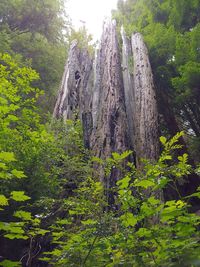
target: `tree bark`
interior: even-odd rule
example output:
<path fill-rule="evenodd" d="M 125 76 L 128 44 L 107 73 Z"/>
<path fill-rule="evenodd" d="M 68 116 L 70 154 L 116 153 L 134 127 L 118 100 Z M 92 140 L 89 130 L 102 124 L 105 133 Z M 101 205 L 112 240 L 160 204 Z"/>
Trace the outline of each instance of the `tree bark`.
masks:
<path fill-rule="evenodd" d="M 128 122 L 128 130 L 131 143 L 131 147 L 134 151 L 135 149 L 135 144 L 136 140 L 135 135 L 135 115 L 136 111 L 135 109 L 136 105 L 135 104 L 134 91 L 134 87 L 133 66 L 133 58 L 132 53 L 131 40 L 127 37 L 123 28 L 122 26 L 121 30 L 122 44 L 122 65 L 123 79 L 124 89 L 125 99 L 126 111 Z"/>
<path fill-rule="evenodd" d="M 124 90 L 121 67 L 120 51 L 119 48 L 115 21 L 104 23 L 103 32 L 97 58 L 96 69 L 96 78 L 94 92 L 92 112 L 93 116 L 93 124 L 94 124 L 91 141 L 93 151 L 96 156 L 104 159 L 111 156 L 112 152 L 116 152 L 120 153 L 128 149 L 129 149 L 129 140 L 127 128 L 127 121 L 124 98 Z M 113 171 L 111 175 L 108 187 L 110 188 L 116 181 L 119 178 L 117 173 Z"/>
<path fill-rule="evenodd" d="M 148 55 L 148 52 L 142 37 L 140 33 L 136 33 L 132 35 L 132 39 L 133 65 L 134 88 L 135 110 L 134 118 L 135 124 L 135 148 L 137 160 L 137 165 L 140 166 L 141 162 L 141 158 L 144 158 L 152 160 L 156 160 L 159 155 L 159 149 L 158 126 L 158 113 L 157 108 L 156 97 L 154 88 L 153 77 Z"/>
<path fill-rule="evenodd" d="M 93 61 L 86 49 L 81 49 L 78 47 L 78 43 L 76 40 L 72 42 L 70 49 L 68 59 L 66 64 L 57 101 L 54 110 L 53 117 L 57 118 L 70 119 L 74 119 L 79 118 L 82 122 L 83 126 L 84 138 L 85 145 L 89 148 L 89 141 L 91 133 L 92 127 L 92 115 L 91 110 L 92 98 L 93 76 Z"/>

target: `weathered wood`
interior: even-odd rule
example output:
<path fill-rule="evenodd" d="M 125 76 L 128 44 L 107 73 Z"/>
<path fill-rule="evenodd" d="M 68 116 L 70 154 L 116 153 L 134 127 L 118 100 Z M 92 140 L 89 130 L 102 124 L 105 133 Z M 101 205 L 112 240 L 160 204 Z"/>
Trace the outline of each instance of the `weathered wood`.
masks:
<path fill-rule="evenodd" d="M 133 69 L 133 59 L 132 52 L 131 41 L 127 36 L 122 26 L 121 30 L 122 44 L 122 67 L 123 79 L 124 89 L 125 101 L 126 111 L 128 122 L 128 127 L 129 135 L 131 143 L 131 147 L 134 151 L 135 147 L 135 141 L 136 143 L 135 136 L 135 107 L 134 90 Z"/>
<path fill-rule="evenodd" d="M 83 124 L 84 137 L 85 145 L 89 148 L 89 139 L 91 134 L 92 124 L 92 119 L 91 108 L 92 98 L 93 76 L 93 60 L 89 54 L 86 49 L 81 49 L 78 47 L 78 43 L 75 39 L 70 47 L 68 59 L 65 68 L 60 89 L 54 111 L 53 117 L 57 118 L 70 119 L 80 118 Z"/>
<path fill-rule="evenodd" d="M 137 160 L 137 164 L 140 165 L 140 159 L 144 158 L 152 160 L 156 160 L 159 154 L 158 121 L 158 114 L 156 101 L 156 97 L 154 88 L 153 77 L 148 55 L 147 49 L 142 37 L 139 33 L 133 34 L 131 39 L 132 43 L 133 61 L 134 67 L 133 66 L 134 84 L 135 113 L 134 115 L 135 127 L 135 148 Z"/>
<path fill-rule="evenodd" d="M 96 78 L 93 102 L 93 118 L 94 126 L 91 139 L 92 149 L 97 157 L 105 158 L 110 157 L 112 152 L 116 152 L 121 153 L 129 148 L 129 140 L 127 128 L 127 121 L 125 109 L 123 80 L 122 77 L 120 53 L 116 29 L 116 25 L 115 21 L 103 23 L 104 24 L 102 37 L 98 54 L 96 68 Z M 111 176 L 110 184 L 112 184 L 119 178 L 116 173 Z"/>
<path fill-rule="evenodd" d="M 157 110 L 151 68 L 149 61 L 147 49 L 139 32 L 133 35 L 131 41 L 126 36 L 122 30 L 122 37 L 123 43 L 121 60 L 115 21 L 108 21 L 104 23 L 102 36 L 99 49 L 97 52 L 95 62 L 95 68 L 93 68 L 93 62 L 86 50 L 80 50 L 76 41 L 73 42 L 70 49 L 57 102 L 54 111 L 54 117 L 62 117 L 65 119 L 74 119 L 78 114 L 83 124 L 85 146 L 92 150 L 94 155 L 103 159 L 111 156 L 112 152 L 116 152 L 121 153 L 128 149 L 134 149 L 137 157 L 138 166 L 140 166 L 140 158 L 157 159 L 159 150 L 158 141 L 158 131 Z M 111 175 L 109 183 L 114 184 L 117 179 L 118 174 Z"/>

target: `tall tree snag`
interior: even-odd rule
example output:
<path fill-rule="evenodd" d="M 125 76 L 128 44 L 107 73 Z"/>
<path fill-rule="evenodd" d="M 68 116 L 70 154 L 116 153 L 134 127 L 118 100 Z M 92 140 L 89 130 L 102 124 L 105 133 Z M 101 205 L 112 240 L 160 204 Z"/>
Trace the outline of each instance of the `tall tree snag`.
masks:
<path fill-rule="evenodd" d="M 93 60 L 86 49 L 81 49 L 78 47 L 78 43 L 75 39 L 71 45 L 67 62 L 65 68 L 57 101 L 55 106 L 53 115 L 55 118 L 59 118 L 63 117 L 64 120 L 69 119 L 74 119 L 78 118 L 82 121 L 84 134 L 84 140 L 85 144 L 89 149 L 89 141 L 91 133 L 92 125 L 92 119 L 91 108 L 92 98 L 93 76 Z"/>
<path fill-rule="evenodd" d="M 140 33 L 136 33 L 132 35 L 132 39 L 133 65 L 134 88 L 135 110 L 134 118 L 135 124 L 135 148 L 137 160 L 137 164 L 140 165 L 140 159 L 144 158 L 152 160 L 157 160 L 159 153 L 158 123 L 158 116 L 156 100 L 152 72 L 149 60 L 147 48 L 144 42 L 142 37 Z"/>
<path fill-rule="evenodd" d="M 109 21 L 104 23 L 102 36 L 99 50 L 97 58 L 96 71 L 96 79 L 94 91 L 93 106 L 93 120 L 94 124 L 91 142 L 93 152 L 94 150 L 95 155 L 104 159 L 111 156 L 112 152 L 116 152 L 121 153 L 129 148 L 129 140 L 127 128 L 127 120 L 125 108 L 124 94 L 124 90 L 121 67 L 120 51 L 119 48 L 115 21 Z M 109 187 L 118 179 L 117 175 L 113 170 L 109 183 L 110 183 Z"/>

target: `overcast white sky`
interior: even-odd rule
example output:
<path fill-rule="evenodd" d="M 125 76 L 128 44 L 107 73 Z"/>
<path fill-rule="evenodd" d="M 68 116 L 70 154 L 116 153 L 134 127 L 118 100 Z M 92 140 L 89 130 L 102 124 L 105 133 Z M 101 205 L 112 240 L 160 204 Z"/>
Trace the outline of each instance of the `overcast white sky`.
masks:
<path fill-rule="evenodd" d="M 117 0 L 66 0 L 66 4 L 67 12 L 71 18 L 72 19 L 72 23 L 77 29 L 82 25 L 81 21 L 85 21 L 86 28 L 87 28 L 89 33 L 90 33 L 94 36 L 94 40 L 100 37 L 102 28 L 102 24 L 105 17 L 110 17 L 111 15 L 111 10 L 116 8 L 117 4 Z"/>

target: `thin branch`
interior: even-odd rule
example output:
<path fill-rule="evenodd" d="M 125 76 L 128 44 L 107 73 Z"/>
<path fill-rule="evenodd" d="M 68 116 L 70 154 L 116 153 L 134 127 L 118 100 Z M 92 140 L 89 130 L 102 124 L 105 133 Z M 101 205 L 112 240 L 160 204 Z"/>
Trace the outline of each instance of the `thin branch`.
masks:
<path fill-rule="evenodd" d="M 85 258 L 83 262 L 83 266 L 84 266 L 91 253 L 95 243 L 98 237 L 99 236 L 95 236 L 95 237 L 88 252 L 88 253 Z"/>

